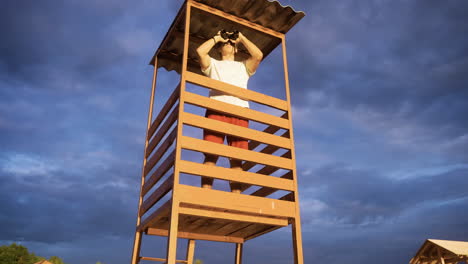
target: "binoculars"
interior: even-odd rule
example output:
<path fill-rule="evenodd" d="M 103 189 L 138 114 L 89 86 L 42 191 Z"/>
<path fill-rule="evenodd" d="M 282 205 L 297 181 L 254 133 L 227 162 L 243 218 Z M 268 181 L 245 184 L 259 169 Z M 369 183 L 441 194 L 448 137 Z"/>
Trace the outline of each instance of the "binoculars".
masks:
<path fill-rule="evenodd" d="M 234 41 L 239 37 L 239 31 L 235 30 L 232 32 L 228 32 L 224 29 L 223 29 L 220 34 L 223 39 L 226 39 Z"/>

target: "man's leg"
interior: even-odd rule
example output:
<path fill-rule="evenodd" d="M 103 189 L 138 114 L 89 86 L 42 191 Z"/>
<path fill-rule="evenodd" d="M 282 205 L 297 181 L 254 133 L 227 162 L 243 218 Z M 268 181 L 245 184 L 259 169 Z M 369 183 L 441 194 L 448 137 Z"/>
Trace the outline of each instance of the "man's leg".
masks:
<path fill-rule="evenodd" d="M 214 155 L 205 154 L 205 158 L 204 163 L 206 165 L 215 166 L 217 161 L 218 157 Z M 202 176 L 201 183 L 203 188 L 207 188 L 211 189 L 213 184 L 213 178 L 203 177 Z"/>
<path fill-rule="evenodd" d="M 228 144 L 231 146 L 248 150 L 248 140 L 236 137 L 228 137 L 227 140 L 228 140 Z M 248 128 L 248 120 L 236 118 L 237 117 L 232 117 L 231 119 L 231 123 L 237 125 Z M 230 165 L 232 169 L 237 170 L 242 170 L 242 160 L 234 159 L 230 159 Z M 241 193 L 241 183 L 235 182 L 230 182 L 231 192 L 237 193 Z"/>
<path fill-rule="evenodd" d="M 204 140 L 216 143 L 223 144 L 224 142 L 225 135 L 208 130 L 204 130 L 203 133 L 203 138 Z M 226 118 L 225 116 L 215 112 L 208 110 L 207 109 L 205 116 L 205 117 L 216 120 L 226 122 Z M 218 159 L 218 156 L 209 154 L 205 154 L 204 164 L 206 165 L 215 166 Z M 201 184 L 203 188 L 207 188 L 211 189 L 213 184 L 214 178 L 202 177 L 201 180 Z"/>

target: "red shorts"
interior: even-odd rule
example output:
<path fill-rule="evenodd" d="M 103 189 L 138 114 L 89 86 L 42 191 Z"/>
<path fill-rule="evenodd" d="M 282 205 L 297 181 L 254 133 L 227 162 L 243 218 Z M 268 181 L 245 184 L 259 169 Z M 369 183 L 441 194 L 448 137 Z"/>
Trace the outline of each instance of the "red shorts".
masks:
<path fill-rule="evenodd" d="M 224 139 L 226 136 L 229 147 L 230 146 L 236 147 L 244 149 L 248 149 L 248 140 L 241 138 L 223 134 L 221 133 L 211 131 L 204 129 L 204 140 L 221 144 L 224 144 Z M 233 116 L 227 115 L 217 112 L 211 110 L 207 110 L 205 116 L 205 117 L 216 120 L 236 125 L 248 128 L 248 120 L 239 118 Z"/>

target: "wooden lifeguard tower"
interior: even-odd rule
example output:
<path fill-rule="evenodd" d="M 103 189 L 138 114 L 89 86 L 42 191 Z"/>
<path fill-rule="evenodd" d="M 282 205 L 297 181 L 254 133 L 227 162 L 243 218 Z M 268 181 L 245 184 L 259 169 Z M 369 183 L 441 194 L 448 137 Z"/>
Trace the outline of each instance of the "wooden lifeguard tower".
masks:
<path fill-rule="evenodd" d="M 132 260 L 132 264 L 136 264 L 141 260 L 150 260 L 170 263 L 193 263 L 195 240 L 203 240 L 236 243 L 235 263 L 241 263 L 243 245 L 246 241 L 291 224 L 294 253 L 294 263 L 303 263 L 301 228 L 288 75 L 285 34 L 305 15 L 275 1 L 261 0 L 231 0 L 227 1 L 205 0 L 186 0 L 150 63 L 154 68 L 143 163 L 139 204 Z M 216 34 L 221 29 L 238 29 L 261 49 L 265 57 L 281 44 L 282 50 L 286 100 L 280 99 L 250 90 L 244 89 L 202 76 L 195 50 L 202 43 Z M 183 129 L 187 126 L 210 130 L 247 139 L 249 140 L 249 151 L 210 142 L 183 134 Z M 153 117 L 157 72 L 160 67 L 180 73 L 180 81 L 158 113 Z M 244 108 L 211 99 L 205 96 L 187 91 L 187 84 L 220 91 L 281 112 L 277 116 L 270 112 Z M 262 129 L 245 128 L 210 119 L 185 111 L 187 104 L 244 118 L 265 125 Z M 187 150 L 243 160 L 243 171 L 218 166 L 210 166 L 182 158 L 182 150 Z M 219 180 L 239 182 L 242 186 L 240 194 L 231 192 L 180 184 L 181 174 L 196 177 L 211 177 Z M 144 257 L 140 255 L 140 248 L 143 235 L 167 236 L 167 258 Z M 186 260 L 176 260 L 177 238 L 188 239 Z M 241 49 L 237 55 L 242 59 L 248 54 Z M 270 197 L 278 191 L 285 193 L 282 197 Z"/>

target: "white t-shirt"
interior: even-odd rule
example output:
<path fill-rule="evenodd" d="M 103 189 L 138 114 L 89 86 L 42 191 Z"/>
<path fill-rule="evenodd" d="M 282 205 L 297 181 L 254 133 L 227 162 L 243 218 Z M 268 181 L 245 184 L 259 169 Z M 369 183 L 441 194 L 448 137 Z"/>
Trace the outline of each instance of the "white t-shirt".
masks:
<path fill-rule="evenodd" d="M 254 74 L 249 72 L 245 64 L 245 62 L 221 60 L 217 60 L 210 57 L 210 64 L 208 68 L 202 72 L 207 76 L 213 79 L 228 83 L 237 86 L 241 88 L 247 89 L 247 85 L 249 77 Z M 249 104 L 248 101 L 238 98 L 234 96 L 228 95 L 222 92 L 214 90 L 210 90 L 210 98 L 220 101 L 236 105 L 243 107 L 249 108 Z"/>

